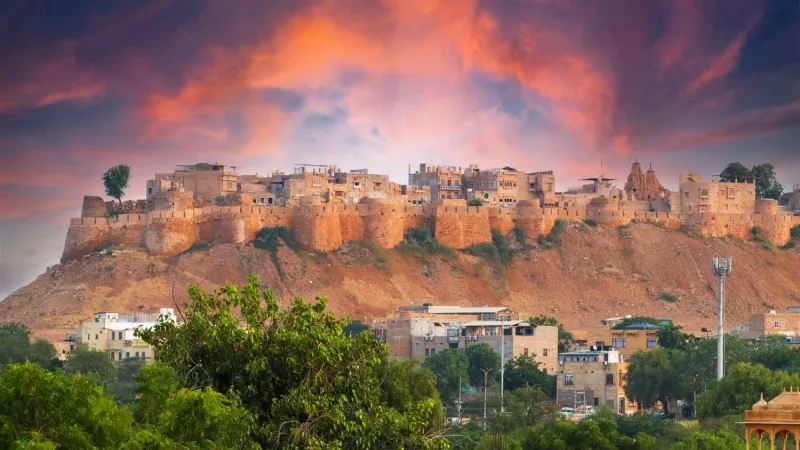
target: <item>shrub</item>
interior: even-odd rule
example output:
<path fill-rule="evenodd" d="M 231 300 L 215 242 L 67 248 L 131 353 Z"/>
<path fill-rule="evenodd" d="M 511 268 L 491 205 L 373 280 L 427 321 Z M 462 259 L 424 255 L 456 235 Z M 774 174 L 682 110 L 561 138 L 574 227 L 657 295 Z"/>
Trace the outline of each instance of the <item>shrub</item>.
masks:
<path fill-rule="evenodd" d="M 624 237 L 628 236 L 628 231 L 630 227 L 630 223 L 625 225 L 619 225 L 617 228 L 617 232 L 620 237 Z"/>
<path fill-rule="evenodd" d="M 770 251 L 775 251 L 775 247 L 773 243 L 768 239 L 762 236 L 763 229 L 757 226 L 751 227 L 752 241 L 758 243 L 764 249 Z"/>
<path fill-rule="evenodd" d="M 527 246 L 528 234 L 523 229 L 518 227 L 514 227 L 511 231 L 514 237 L 518 244 L 524 248 Z"/>
<path fill-rule="evenodd" d="M 287 246 L 292 246 L 293 242 L 291 236 L 291 232 L 288 227 L 282 226 L 278 226 L 273 228 L 265 227 L 259 230 L 253 243 L 256 248 L 276 251 L 279 245 L 279 239 L 282 239 Z"/>
<path fill-rule="evenodd" d="M 754 241 L 757 237 L 760 237 L 762 232 L 763 231 L 761 227 L 755 226 L 751 228 L 751 233 L 753 237 Z"/>
<path fill-rule="evenodd" d="M 400 244 L 399 249 L 407 251 L 428 253 L 449 255 L 453 254 L 453 250 L 435 240 L 428 228 L 412 228 L 406 232 L 404 241 Z"/>
<path fill-rule="evenodd" d="M 478 207 L 483 205 L 483 203 L 482 199 L 478 198 L 474 198 L 467 201 L 467 206 L 474 206 Z"/>
<path fill-rule="evenodd" d="M 190 248 L 183 252 L 185 253 L 189 253 L 193 252 L 206 250 L 210 247 L 210 243 L 206 241 L 201 241 L 194 243 Z"/>
<path fill-rule="evenodd" d="M 678 295 L 670 292 L 661 292 L 658 296 L 658 298 L 665 302 L 674 303 L 678 302 L 680 298 Z"/>
<path fill-rule="evenodd" d="M 800 242 L 800 225 L 796 225 L 791 228 L 790 234 L 790 238 L 791 240 L 796 242 Z"/>
<path fill-rule="evenodd" d="M 597 227 L 597 223 L 595 220 L 591 219 L 585 219 L 583 222 L 588 226 L 593 228 Z"/>
<path fill-rule="evenodd" d="M 560 235 L 565 230 L 567 226 L 567 222 L 561 219 L 557 219 L 555 222 L 553 227 L 549 234 L 538 236 L 537 242 L 541 247 L 546 249 L 558 245 L 562 243 Z"/>
<path fill-rule="evenodd" d="M 214 199 L 214 203 L 218 205 L 224 205 L 225 199 L 225 197 L 221 195 L 219 196 L 218 196 Z"/>

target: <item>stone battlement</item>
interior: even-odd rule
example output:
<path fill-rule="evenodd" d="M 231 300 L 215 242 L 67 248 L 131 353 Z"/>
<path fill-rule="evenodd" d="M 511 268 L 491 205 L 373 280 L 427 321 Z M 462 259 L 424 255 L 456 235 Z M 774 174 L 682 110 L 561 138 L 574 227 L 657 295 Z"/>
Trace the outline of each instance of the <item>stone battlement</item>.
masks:
<path fill-rule="evenodd" d="M 788 241 L 791 228 L 800 224 L 800 216 L 778 212 L 771 202 L 759 203 L 758 213 L 676 213 L 631 211 L 609 208 L 605 205 L 589 205 L 586 209 L 527 206 L 512 208 L 468 206 L 463 201 L 419 206 L 410 206 L 386 203 L 332 204 L 309 204 L 285 207 L 253 206 L 211 206 L 174 211 L 158 210 L 142 214 L 124 214 L 108 217 L 84 217 L 72 219 L 67 235 L 62 261 L 81 257 L 104 245 L 127 245 L 145 247 L 151 254 L 168 256 L 183 252 L 197 242 L 242 243 L 254 240 L 257 232 L 264 227 L 286 226 L 292 230 L 293 239 L 306 248 L 319 251 L 329 251 L 339 248 L 345 240 L 367 240 L 391 249 L 402 242 L 405 232 L 411 228 L 422 227 L 431 229 L 436 239 L 443 244 L 458 249 L 466 248 L 476 243 L 491 242 L 491 228 L 507 233 L 517 226 L 533 238 L 548 233 L 558 219 L 573 221 L 593 220 L 603 226 L 620 226 L 636 221 L 649 222 L 674 229 L 684 226 L 697 233 L 706 236 L 749 238 L 753 226 L 761 227 L 763 236 L 780 246 Z M 84 214 L 93 208 L 84 208 Z"/>

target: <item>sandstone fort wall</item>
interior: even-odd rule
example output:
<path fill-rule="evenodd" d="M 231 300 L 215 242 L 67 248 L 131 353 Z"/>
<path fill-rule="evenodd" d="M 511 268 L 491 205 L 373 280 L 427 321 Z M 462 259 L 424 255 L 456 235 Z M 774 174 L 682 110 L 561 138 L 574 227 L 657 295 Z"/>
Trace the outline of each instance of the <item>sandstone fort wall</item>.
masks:
<path fill-rule="evenodd" d="M 366 240 L 387 248 L 399 245 L 408 229 L 419 227 L 429 228 L 439 242 L 456 249 L 466 248 L 476 243 L 491 242 L 491 230 L 496 229 L 505 234 L 518 226 L 532 238 L 549 233 L 557 220 L 577 221 L 592 220 L 603 226 L 620 226 L 636 221 L 653 223 L 674 230 L 684 227 L 703 236 L 750 238 L 753 227 L 759 227 L 763 237 L 780 246 L 788 241 L 791 227 L 800 224 L 800 217 L 778 212 L 773 202 L 759 202 L 755 214 L 700 213 L 684 214 L 619 210 L 606 203 L 597 202 L 584 209 L 572 208 L 543 208 L 523 205 L 517 208 L 471 207 L 455 204 L 412 206 L 378 203 L 338 205 L 311 203 L 292 207 L 241 206 L 213 206 L 172 211 L 151 211 L 145 214 L 121 214 L 115 217 L 97 217 L 108 209 L 86 196 L 81 218 L 72 219 L 66 238 L 62 261 L 83 257 L 104 245 L 142 246 L 155 255 L 169 256 L 185 251 L 197 242 L 242 243 L 253 241 L 262 227 L 286 226 L 292 230 L 293 239 L 305 248 L 320 251 L 330 251 L 339 248 L 345 241 Z"/>

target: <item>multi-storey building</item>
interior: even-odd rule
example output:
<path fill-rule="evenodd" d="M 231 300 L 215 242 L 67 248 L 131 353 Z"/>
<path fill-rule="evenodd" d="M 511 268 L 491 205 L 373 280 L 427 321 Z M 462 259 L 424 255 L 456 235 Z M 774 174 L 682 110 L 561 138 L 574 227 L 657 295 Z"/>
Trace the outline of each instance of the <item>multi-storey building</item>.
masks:
<path fill-rule="evenodd" d="M 658 345 L 658 336 L 659 326 L 643 322 L 641 323 L 635 323 L 625 326 L 620 329 L 608 329 L 598 334 L 593 345 L 597 347 L 609 347 L 618 352 L 626 359 L 638 351 L 648 351 L 654 348 Z"/>
<path fill-rule="evenodd" d="M 388 175 L 370 174 L 367 169 L 359 169 L 348 172 L 336 171 L 333 175 L 333 180 L 335 184 L 333 188 L 333 195 L 330 195 L 330 201 L 337 201 L 347 203 L 356 203 L 363 198 L 387 198 L 390 193 L 390 184 Z"/>
<path fill-rule="evenodd" d="M 773 310 L 766 314 L 752 314 L 747 323 L 741 324 L 736 324 L 732 326 L 732 332 L 743 339 L 750 340 L 756 340 L 766 335 L 777 335 L 784 336 L 789 343 L 800 344 L 800 307 L 789 307 L 785 313 L 779 313 Z"/>
<path fill-rule="evenodd" d="M 402 359 L 429 357 L 444 349 L 464 349 L 471 345 L 486 343 L 500 354 L 503 348 L 505 361 L 523 355 L 532 356 L 547 373 L 555 373 L 558 347 L 558 327 L 546 326 L 535 326 L 524 320 L 514 318 L 514 312 L 504 307 L 457 307 L 426 305 L 421 308 L 401 308 L 395 315 L 374 323 L 372 329 L 374 334 L 387 344 L 390 356 Z"/>
<path fill-rule="evenodd" d="M 695 173 L 683 173 L 680 177 L 680 192 L 672 196 L 672 210 L 678 210 L 683 213 L 705 212 L 712 213 L 750 213 L 754 211 L 755 205 L 755 185 L 750 182 L 735 182 L 703 181 L 700 175 Z"/>
<path fill-rule="evenodd" d="M 95 313 L 93 321 L 85 321 L 81 323 L 78 338 L 80 342 L 93 349 L 108 352 L 112 360 L 119 360 L 135 358 L 148 359 L 153 357 L 153 350 L 151 346 L 135 336 L 137 328 L 147 329 L 157 325 L 159 316 L 165 316 L 171 320 L 175 320 L 174 310 L 170 308 L 161 308 L 158 314 L 99 312 Z"/>
<path fill-rule="evenodd" d="M 624 356 L 615 350 L 600 347 L 590 350 L 585 350 L 563 353 L 558 356 L 558 364 L 556 401 L 560 406 L 578 409 L 584 405 L 597 407 L 605 405 L 620 414 L 630 414 L 638 409 L 637 405 L 626 398 L 625 393 L 627 378 L 627 364 L 624 360 Z"/>
<path fill-rule="evenodd" d="M 519 201 L 531 199 L 527 174 L 510 167 L 506 167 L 498 169 L 481 170 L 478 165 L 472 163 L 464 172 L 464 188 L 468 199 L 479 199 L 485 204 L 491 206 L 515 206 Z"/>
<path fill-rule="evenodd" d="M 231 170 L 227 170 L 228 166 L 218 163 L 199 163 L 192 165 L 178 165 L 172 173 L 156 174 L 154 179 L 147 181 L 147 199 L 149 200 L 154 197 L 156 193 L 182 188 L 193 193 L 196 198 L 202 201 L 212 201 L 218 197 L 238 192 L 238 175 L 235 170 L 235 166 L 230 166 Z"/>
<path fill-rule="evenodd" d="M 418 172 L 411 173 L 409 168 L 409 185 L 414 186 L 429 186 L 430 190 L 430 197 L 431 201 L 436 201 L 440 199 L 459 199 L 464 198 L 462 187 L 462 168 L 456 166 L 436 165 L 421 163 Z"/>
<path fill-rule="evenodd" d="M 553 171 L 543 171 L 541 172 L 535 172 L 527 174 L 528 187 L 529 197 L 532 198 L 538 199 L 541 206 L 546 207 L 552 207 L 557 205 L 557 201 L 555 187 L 556 180 Z"/>

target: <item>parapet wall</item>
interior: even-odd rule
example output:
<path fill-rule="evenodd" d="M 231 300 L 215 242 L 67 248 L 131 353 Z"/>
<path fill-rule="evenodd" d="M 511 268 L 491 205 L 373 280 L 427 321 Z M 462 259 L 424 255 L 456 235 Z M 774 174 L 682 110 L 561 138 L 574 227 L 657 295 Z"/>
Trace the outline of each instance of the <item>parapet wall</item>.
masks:
<path fill-rule="evenodd" d="M 649 222 L 672 229 L 684 227 L 704 236 L 750 238 L 753 227 L 760 227 L 762 236 L 780 246 L 788 242 L 792 226 L 800 224 L 800 216 L 775 212 L 771 202 L 760 203 L 757 208 L 766 214 L 718 214 L 704 213 L 684 214 L 634 211 L 614 209 L 607 204 L 595 204 L 586 209 L 570 208 L 541 208 L 535 204 L 514 208 L 469 207 L 464 204 L 447 204 L 416 206 L 381 203 L 369 203 L 338 205 L 313 203 L 290 207 L 234 206 L 213 206 L 172 211 L 151 211 L 145 214 L 121 214 L 115 217 L 95 217 L 91 214 L 105 214 L 101 204 L 88 198 L 81 213 L 84 217 L 72 219 L 66 238 L 61 262 L 81 257 L 104 245 L 142 246 L 154 255 L 168 256 L 183 252 L 197 242 L 240 243 L 252 241 L 262 227 L 289 226 L 295 240 L 306 248 L 319 251 L 329 251 L 339 248 L 344 241 L 367 240 L 389 249 L 401 243 L 407 230 L 422 227 L 430 229 L 438 241 L 453 248 L 462 249 L 477 243 L 491 242 L 491 230 L 496 229 L 505 234 L 519 226 L 530 238 L 549 233 L 557 220 L 576 221 L 592 220 L 603 226 L 627 225 L 633 221 Z"/>

